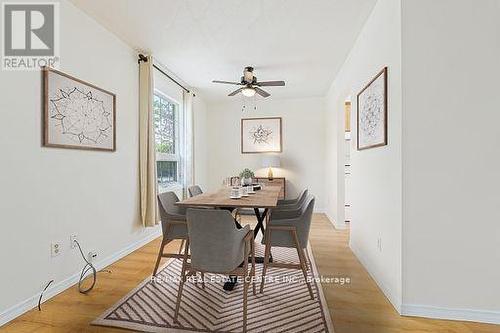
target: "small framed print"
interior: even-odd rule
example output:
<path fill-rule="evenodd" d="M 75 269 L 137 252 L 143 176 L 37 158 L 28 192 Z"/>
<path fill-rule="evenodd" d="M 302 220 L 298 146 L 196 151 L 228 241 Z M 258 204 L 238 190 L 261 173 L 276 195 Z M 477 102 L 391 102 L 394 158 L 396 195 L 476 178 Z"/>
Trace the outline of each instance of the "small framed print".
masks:
<path fill-rule="evenodd" d="M 243 154 L 250 153 L 259 153 L 282 152 L 282 117 L 272 117 L 270 118 L 247 118 L 241 119 L 241 151 Z"/>

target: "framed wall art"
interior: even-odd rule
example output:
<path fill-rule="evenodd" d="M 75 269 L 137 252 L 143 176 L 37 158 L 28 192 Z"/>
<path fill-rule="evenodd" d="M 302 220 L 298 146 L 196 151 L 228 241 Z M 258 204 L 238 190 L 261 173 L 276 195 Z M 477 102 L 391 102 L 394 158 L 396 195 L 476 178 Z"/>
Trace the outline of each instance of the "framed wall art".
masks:
<path fill-rule="evenodd" d="M 362 150 L 387 145 L 387 104 L 387 67 L 386 67 L 376 75 L 357 95 L 357 149 Z"/>
<path fill-rule="evenodd" d="M 112 93 L 64 73 L 44 66 L 43 71 L 43 96 L 44 100 L 43 131 L 43 145 L 49 147 L 111 151 L 116 151 L 116 95 Z"/>
<path fill-rule="evenodd" d="M 273 117 L 269 118 L 247 118 L 241 119 L 241 150 L 243 154 L 248 153 L 259 153 L 282 152 L 282 118 L 278 117 Z"/>

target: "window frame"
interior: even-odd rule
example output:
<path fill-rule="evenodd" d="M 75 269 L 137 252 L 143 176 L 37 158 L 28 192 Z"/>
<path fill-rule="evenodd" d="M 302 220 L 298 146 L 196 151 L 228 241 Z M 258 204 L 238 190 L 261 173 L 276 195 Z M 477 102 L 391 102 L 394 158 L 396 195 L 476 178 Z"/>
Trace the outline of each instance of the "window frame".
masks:
<path fill-rule="evenodd" d="M 167 161 L 173 161 L 177 162 L 176 173 L 176 181 L 168 184 L 166 187 L 168 189 L 177 189 L 182 186 L 181 173 L 181 168 L 180 139 L 181 125 L 180 112 L 181 104 L 173 98 L 172 98 L 160 90 L 155 87 L 153 95 L 153 99 L 156 96 L 174 105 L 174 139 L 173 137 L 174 145 L 174 153 L 161 153 L 156 151 L 156 141 L 155 144 L 155 152 L 156 162 Z M 158 188 L 160 185 L 158 181 L 158 174 L 156 174 L 157 182 Z"/>

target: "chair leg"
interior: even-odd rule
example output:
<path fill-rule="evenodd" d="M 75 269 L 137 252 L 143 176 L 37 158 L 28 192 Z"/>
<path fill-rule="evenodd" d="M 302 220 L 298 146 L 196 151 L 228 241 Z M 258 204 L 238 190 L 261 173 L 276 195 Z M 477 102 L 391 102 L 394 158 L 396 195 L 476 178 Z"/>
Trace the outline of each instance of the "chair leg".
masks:
<path fill-rule="evenodd" d="M 304 251 L 307 259 L 306 266 L 307 270 L 311 269 L 312 265 L 311 267 L 311 260 L 309 255 L 309 251 L 307 249 L 305 250 Z"/>
<path fill-rule="evenodd" d="M 249 284 L 248 277 L 249 279 L 248 272 L 248 255 L 245 255 L 245 258 L 243 267 L 244 271 L 243 282 L 243 332 L 245 333 L 247 330 L 247 306 L 248 290 Z M 245 253 L 248 253 L 248 249 L 245 245 Z"/>
<path fill-rule="evenodd" d="M 298 255 L 300 263 L 301 268 L 304 276 L 305 282 L 308 288 L 309 293 L 312 300 L 314 300 L 314 296 L 311 285 L 308 281 L 307 266 L 303 248 L 301 247 L 295 230 L 291 230 L 296 246 L 296 248 Z"/>
<path fill-rule="evenodd" d="M 183 263 L 181 271 L 181 275 L 180 279 L 178 292 L 175 311 L 173 319 L 174 323 L 178 323 L 178 317 L 181 301 L 182 289 L 183 291 L 184 284 L 186 280 L 186 271 L 187 261 L 189 246 L 189 239 L 188 239 L 185 246 L 184 253 Z"/>
<path fill-rule="evenodd" d="M 205 289 L 205 277 L 203 272 L 201 272 L 202 284 L 202 289 Z"/>
<path fill-rule="evenodd" d="M 234 212 L 234 219 L 239 223 L 241 223 L 241 216 L 240 211 L 237 207 Z"/>
<path fill-rule="evenodd" d="M 251 244 L 251 275 L 253 290 L 253 295 L 256 295 L 255 276 L 255 245 L 254 240 L 252 237 Z"/>
<path fill-rule="evenodd" d="M 260 287 L 260 293 L 263 293 L 265 278 L 269 263 L 270 254 L 271 246 L 270 242 L 271 228 L 267 226 L 266 230 L 266 234 L 265 239 L 266 239 L 265 246 L 265 253 L 263 267 L 262 275 L 262 279 Z"/>
<path fill-rule="evenodd" d="M 162 243 L 161 243 L 158 255 L 155 266 L 154 270 L 152 275 L 155 276 L 157 273 L 158 268 L 161 261 L 162 256 L 164 248 L 166 244 L 166 243 L 162 238 Z"/>
<path fill-rule="evenodd" d="M 185 239 L 182 239 L 181 244 L 179 248 L 178 254 L 181 254 L 182 252 L 183 247 L 185 243 Z"/>
<path fill-rule="evenodd" d="M 303 270 L 304 278 L 306 279 L 306 283 L 308 288 L 311 299 L 314 300 L 314 296 L 312 288 L 310 282 L 307 281 L 308 277 L 308 270 L 304 253 L 304 249 L 302 248 L 300 248 L 300 252 L 302 253 L 303 263 Z"/>
<path fill-rule="evenodd" d="M 248 285 L 249 283 L 247 281 L 248 276 L 246 273 L 244 277 L 245 283 L 244 281 L 243 296 L 243 332 L 246 332 L 247 330 L 247 307 L 248 289 Z"/>

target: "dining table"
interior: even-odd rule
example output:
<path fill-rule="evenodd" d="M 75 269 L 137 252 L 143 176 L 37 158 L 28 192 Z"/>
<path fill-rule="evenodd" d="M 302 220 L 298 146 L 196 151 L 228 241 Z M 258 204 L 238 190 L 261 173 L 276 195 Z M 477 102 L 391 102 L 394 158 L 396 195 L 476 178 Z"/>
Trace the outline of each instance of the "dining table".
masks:
<path fill-rule="evenodd" d="M 257 223 L 254 229 L 254 240 L 260 232 L 264 237 L 265 231 L 264 221 L 271 215 L 272 209 L 277 207 L 281 189 L 279 186 L 266 186 L 250 194 L 237 198 L 230 198 L 232 187 L 223 187 L 216 191 L 203 193 L 183 200 L 176 203 L 176 205 L 188 208 L 236 209 L 253 209 L 255 215 L 257 220 Z M 230 276 L 228 281 L 224 284 L 224 290 L 230 291 L 233 290 L 237 282 L 235 277 Z M 257 256 L 255 259 L 256 263 L 263 263 L 265 258 Z M 272 261 L 272 253 L 269 260 Z"/>
<path fill-rule="evenodd" d="M 253 209 L 255 215 L 257 220 L 257 223 L 254 229 L 254 237 L 255 239 L 261 230 L 263 236 L 265 232 L 264 222 L 268 216 L 270 216 L 272 209 L 277 207 L 281 189 L 279 186 L 266 186 L 259 190 L 256 190 L 253 194 L 249 194 L 238 199 L 230 198 L 232 187 L 225 187 L 213 192 L 209 192 L 185 199 L 176 203 L 177 205 L 189 208 L 203 207 L 219 209 L 227 208 L 240 209 Z"/>

